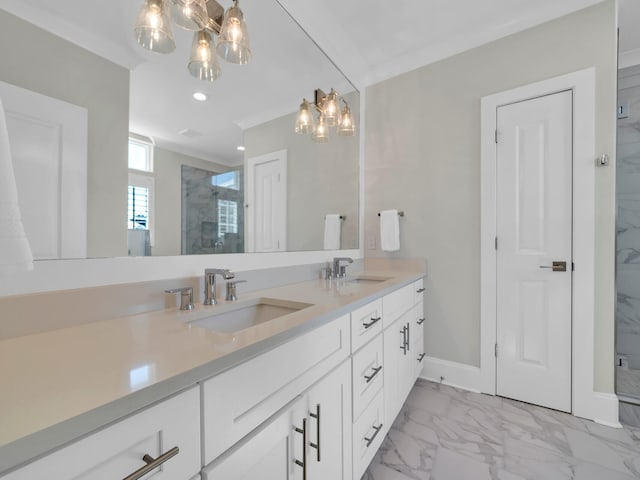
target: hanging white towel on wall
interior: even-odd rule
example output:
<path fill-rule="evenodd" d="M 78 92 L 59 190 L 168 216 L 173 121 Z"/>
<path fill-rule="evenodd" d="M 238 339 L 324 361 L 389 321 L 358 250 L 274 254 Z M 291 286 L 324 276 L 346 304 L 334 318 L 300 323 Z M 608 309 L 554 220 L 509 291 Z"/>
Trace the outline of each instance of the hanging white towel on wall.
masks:
<path fill-rule="evenodd" d="M 400 250 L 399 221 L 399 217 L 398 210 L 393 209 L 380 212 L 380 225 L 381 247 L 382 251 L 392 252 Z"/>
<path fill-rule="evenodd" d="M 341 247 L 341 227 L 342 221 L 339 214 L 329 214 L 325 216 L 324 245 L 324 250 L 339 250 Z"/>
<path fill-rule="evenodd" d="M 0 98 L 0 276 L 5 276 L 20 272 L 30 271 L 34 269 L 32 252 L 24 230 L 19 208 L 17 190 L 10 150 L 9 139 L 4 109 Z"/>

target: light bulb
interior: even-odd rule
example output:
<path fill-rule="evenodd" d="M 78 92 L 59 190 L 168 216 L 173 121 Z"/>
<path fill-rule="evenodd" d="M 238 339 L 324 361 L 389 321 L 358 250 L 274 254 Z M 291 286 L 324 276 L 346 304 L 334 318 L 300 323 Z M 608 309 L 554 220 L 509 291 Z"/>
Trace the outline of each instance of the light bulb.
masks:
<path fill-rule="evenodd" d="M 323 112 L 325 120 L 326 120 L 327 126 L 332 127 L 336 125 L 337 117 L 339 112 L 338 97 L 337 92 L 332 88 L 330 92 L 326 97 L 323 103 Z"/>
<path fill-rule="evenodd" d="M 311 115 L 309 102 L 305 99 L 303 99 L 303 102 L 300 106 L 296 119 L 295 132 L 299 134 L 310 134 L 313 130 L 313 116 Z"/>
<path fill-rule="evenodd" d="M 346 104 L 338 121 L 337 134 L 341 136 L 355 136 L 355 127 L 350 109 Z"/>
<path fill-rule="evenodd" d="M 213 41 L 209 32 L 205 30 L 198 31 L 200 32 L 195 32 L 191 52 L 188 68 L 192 76 L 199 79 L 209 81 L 213 81 L 219 77 L 221 73 L 220 67 L 213 45 Z"/>
<path fill-rule="evenodd" d="M 321 112 L 319 115 L 318 122 L 313 132 L 312 137 L 313 141 L 317 143 L 324 143 L 328 142 L 328 127 L 325 120 L 324 116 Z"/>
<path fill-rule="evenodd" d="M 237 0 L 234 0 L 234 4 L 225 13 L 218 39 L 217 47 L 217 51 L 220 56 L 231 63 L 242 64 L 248 63 L 251 57 L 251 53 L 248 33 L 243 13 L 239 7 Z"/>
<path fill-rule="evenodd" d="M 145 0 L 145 1 L 140 11 L 134 28 L 134 32 L 137 41 L 142 47 L 155 52 L 162 53 L 169 53 L 175 50 L 175 44 L 170 22 L 165 5 L 164 0 Z"/>

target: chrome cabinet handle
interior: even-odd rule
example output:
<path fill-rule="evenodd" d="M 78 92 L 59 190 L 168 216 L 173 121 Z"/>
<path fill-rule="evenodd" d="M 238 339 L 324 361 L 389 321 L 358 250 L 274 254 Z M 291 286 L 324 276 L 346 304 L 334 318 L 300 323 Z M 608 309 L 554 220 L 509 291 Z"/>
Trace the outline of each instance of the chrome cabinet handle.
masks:
<path fill-rule="evenodd" d="M 417 290 L 416 293 L 422 293 L 426 290 L 425 288 L 421 288 Z"/>
<path fill-rule="evenodd" d="M 307 454 L 306 450 L 307 440 L 307 420 L 305 417 L 303 420 L 303 425 L 302 429 L 296 427 L 295 430 L 298 433 L 302 434 L 303 442 L 303 451 L 302 455 L 303 459 L 302 461 L 296 459 L 295 464 L 299 466 L 303 469 L 303 480 L 307 480 Z"/>
<path fill-rule="evenodd" d="M 316 443 L 310 442 L 310 446 L 316 449 L 317 453 L 317 462 L 321 461 L 320 438 L 321 421 L 320 412 L 320 404 L 317 404 L 316 409 L 316 413 L 310 412 L 310 417 L 316 419 L 317 423 L 317 428 Z"/>
<path fill-rule="evenodd" d="M 373 435 L 369 438 L 365 437 L 364 439 L 367 443 L 366 442 L 366 447 L 369 447 L 373 442 L 381 430 L 383 426 L 383 424 L 378 425 L 380 426 L 373 426 L 374 431 L 375 431 Z"/>
<path fill-rule="evenodd" d="M 370 375 L 365 375 L 364 377 L 367 384 L 371 382 L 382 369 L 382 366 L 378 366 L 380 367 L 373 368 L 373 373 Z"/>
<path fill-rule="evenodd" d="M 410 351 L 410 322 L 407 322 L 407 326 L 406 327 L 407 331 L 406 340 L 406 351 Z"/>
<path fill-rule="evenodd" d="M 422 363 L 423 360 L 426 355 L 426 353 L 421 353 L 423 354 L 419 355 L 418 360 L 419 363 Z"/>
<path fill-rule="evenodd" d="M 420 318 L 417 322 L 416 321 L 417 325 L 421 325 L 425 322 L 425 318 Z"/>
<path fill-rule="evenodd" d="M 407 335 L 406 326 L 403 326 L 402 330 L 399 332 L 403 334 L 403 341 L 401 347 L 400 347 L 403 351 L 406 356 L 407 349 L 406 351 L 407 345 Z"/>
<path fill-rule="evenodd" d="M 371 322 L 367 323 L 363 323 L 364 328 L 367 329 L 371 327 L 381 320 L 381 317 L 374 317 L 376 318 L 371 318 Z"/>
<path fill-rule="evenodd" d="M 166 452 L 155 459 L 146 453 L 143 457 L 143 461 L 145 461 L 146 465 L 137 470 L 123 479 L 124 480 L 137 480 L 161 465 L 179 453 L 179 447 L 176 446 Z"/>

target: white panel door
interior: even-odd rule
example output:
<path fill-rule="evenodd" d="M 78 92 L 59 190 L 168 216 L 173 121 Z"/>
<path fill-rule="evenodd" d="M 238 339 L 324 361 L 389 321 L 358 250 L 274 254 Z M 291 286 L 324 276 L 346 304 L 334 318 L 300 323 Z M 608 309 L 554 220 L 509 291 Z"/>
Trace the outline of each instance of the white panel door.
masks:
<path fill-rule="evenodd" d="M 248 162 L 248 195 L 249 199 L 247 216 L 249 225 L 248 235 L 250 252 L 267 252 L 286 251 L 286 227 L 287 223 L 286 208 L 286 150 L 251 159 Z"/>
<path fill-rule="evenodd" d="M 497 111 L 497 353 L 497 391 L 499 395 L 564 411 L 571 411 L 571 329 L 572 233 L 572 91 L 566 91 L 501 107 Z M 565 262 L 566 270 L 561 267 L 551 268 L 554 262 Z"/>
<path fill-rule="evenodd" d="M 5 83 L 0 81 L 0 96 L 4 104 L 22 220 L 35 259 L 86 258 L 87 200 L 87 110 L 83 108 Z"/>

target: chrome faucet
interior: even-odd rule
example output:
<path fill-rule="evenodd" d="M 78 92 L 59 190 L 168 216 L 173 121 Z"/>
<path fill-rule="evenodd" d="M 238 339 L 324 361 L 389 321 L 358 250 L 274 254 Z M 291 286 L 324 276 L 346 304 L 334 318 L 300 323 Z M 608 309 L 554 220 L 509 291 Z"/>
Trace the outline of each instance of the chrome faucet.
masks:
<path fill-rule="evenodd" d="M 349 263 L 353 263 L 353 259 L 349 257 L 334 257 L 333 262 L 333 270 L 332 270 L 334 278 L 341 278 L 346 277 L 346 265 L 340 265 L 340 261 L 345 261 Z"/>
<path fill-rule="evenodd" d="M 204 305 L 214 305 L 218 303 L 216 297 L 216 275 L 221 275 L 225 280 L 232 279 L 235 277 L 234 273 L 227 269 L 205 269 L 205 278 Z"/>

